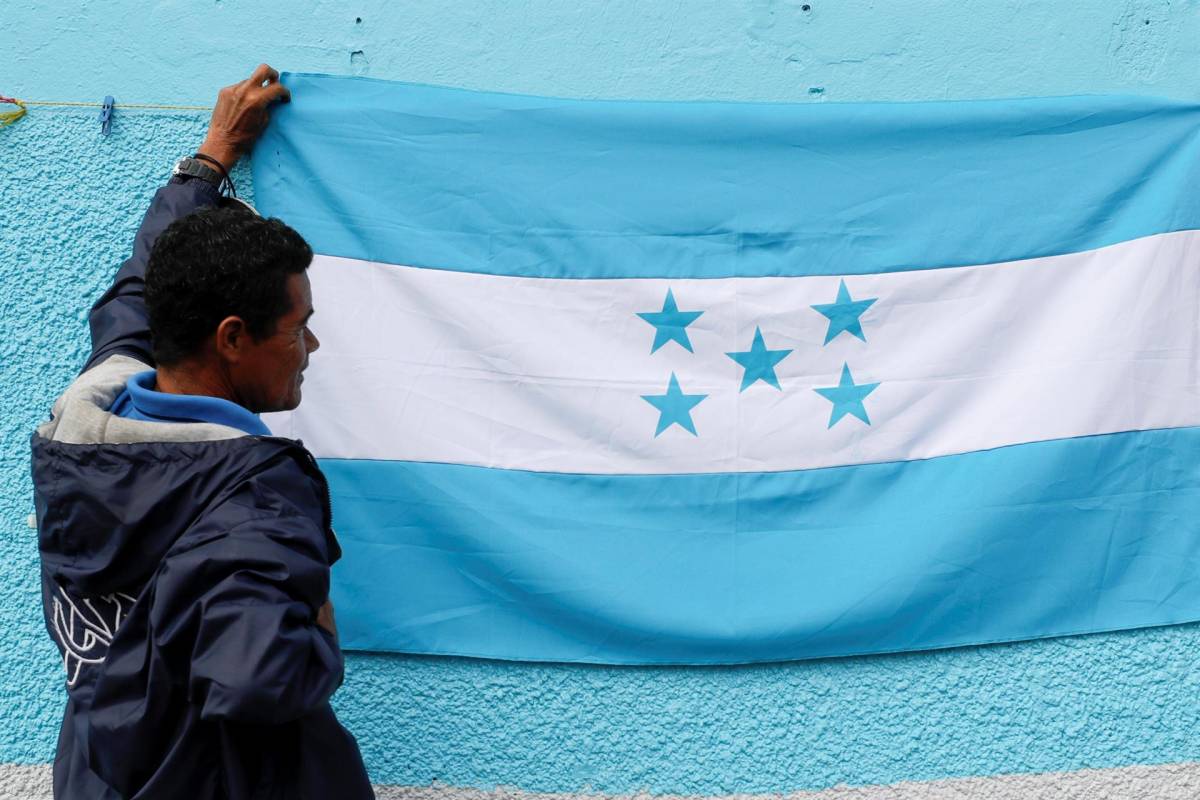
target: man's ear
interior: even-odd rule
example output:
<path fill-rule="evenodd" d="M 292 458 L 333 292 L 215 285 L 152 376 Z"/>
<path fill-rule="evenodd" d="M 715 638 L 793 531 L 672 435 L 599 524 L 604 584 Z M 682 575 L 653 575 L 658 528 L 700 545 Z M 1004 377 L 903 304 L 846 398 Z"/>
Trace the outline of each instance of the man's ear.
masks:
<path fill-rule="evenodd" d="M 240 317 L 230 316 L 220 322 L 216 331 L 215 340 L 215 345 L 218 356 L 224 361 L 231 363 L 237 363 L 245 357 L 246 347 L 251 340 L 245 323 Z"/>

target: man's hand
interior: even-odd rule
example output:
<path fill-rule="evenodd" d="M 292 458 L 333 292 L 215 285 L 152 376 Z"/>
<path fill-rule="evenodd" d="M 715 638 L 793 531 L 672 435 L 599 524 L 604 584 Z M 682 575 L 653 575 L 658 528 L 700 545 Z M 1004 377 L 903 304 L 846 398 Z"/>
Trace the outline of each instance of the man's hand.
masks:
<path fill-rule="evenodd" d="M 277 102 L 289 102 L 290 91 L 279 82 L 279 73 L 268 65 L 260 64 L 248 79 L 220 89 L 206 138 L 198 151 L 220 162 L 227 170 L 231 170 L 240 156 L 249 151 L 268 123 L 270 106 Z"/>
<path fill-rule="evenodd" d="M 318 611 L 316 622 L 320 626 L 336 637 L 337 632 L 332 603 L 327 599 Z"/>

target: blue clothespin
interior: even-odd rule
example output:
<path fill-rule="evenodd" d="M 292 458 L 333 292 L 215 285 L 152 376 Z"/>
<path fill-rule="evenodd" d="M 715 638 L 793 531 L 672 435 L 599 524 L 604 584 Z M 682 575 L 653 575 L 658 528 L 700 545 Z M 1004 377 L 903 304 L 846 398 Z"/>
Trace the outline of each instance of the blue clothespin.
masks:
<path fill-rule="evenodd" d="M 105 96 L 99 118 L 101 126 L 102 135 L 107 135 L 111 132 L 112 118 L 115 101 L 113 96 Z"/>

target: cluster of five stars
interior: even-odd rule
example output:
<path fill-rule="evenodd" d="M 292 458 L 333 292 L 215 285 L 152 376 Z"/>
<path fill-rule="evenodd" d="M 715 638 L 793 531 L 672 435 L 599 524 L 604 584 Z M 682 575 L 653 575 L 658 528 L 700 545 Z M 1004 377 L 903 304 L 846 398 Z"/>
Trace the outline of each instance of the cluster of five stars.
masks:
<path fill-rule="evenodd" d="M 792 353 L 791 349 L 771 349 L 767 347 L 760 328 L 756 327 L 750 350 L 725 353 L 744 369 L 739 391 L 744 391 L 760 381 L 781 391 L 775 367 Z M 680 311 L 672 291 L 668 289 L 661 311 L 637 313 L 639 317 L 656 328 L 651 354 L 670 342 L 677 343 L 689 352 L 694 352 L 686 328 L 702 315 L 704 311 Z M 678 425 L 696 436 L 697 432 L 690 411 L 708 396 L 704 394 L 684 394 L 675 375 L 672 371 L 665 394 L 659 395 L 643 395 L 642 399 L 657 409 L 660 415 L 655 433 L 656 437 L 673 425 Z M 810 306 L 828 319 L 829 324 L 824 341 L 826 345 L 844 332 L 866 342 L 859 318 L 878 298 L 853 300 L 843 279 L 840 284 L 835 302 Z M 828 427 L 832 428 L 840 419 L 849 414 L 870 425 L 863 401 L 880 383 L 855 384 L 848 365 L 844 363 L 838 386 L 813 389 L 833 404 Z"/>

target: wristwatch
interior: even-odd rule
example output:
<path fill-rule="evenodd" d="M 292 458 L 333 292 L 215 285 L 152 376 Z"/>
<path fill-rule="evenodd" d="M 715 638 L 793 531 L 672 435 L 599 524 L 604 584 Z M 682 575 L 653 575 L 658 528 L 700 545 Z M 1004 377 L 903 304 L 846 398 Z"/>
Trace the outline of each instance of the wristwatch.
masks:
<path fill-rule="evenodd" d="M 182 157 L 175 165 L 172 172 L 172 176 L 183 176 L 200 179 L 210 183 L 219 189 L 225 180 L 222 174 L 208 166 L 200 160 L 192 157 Z"/>

